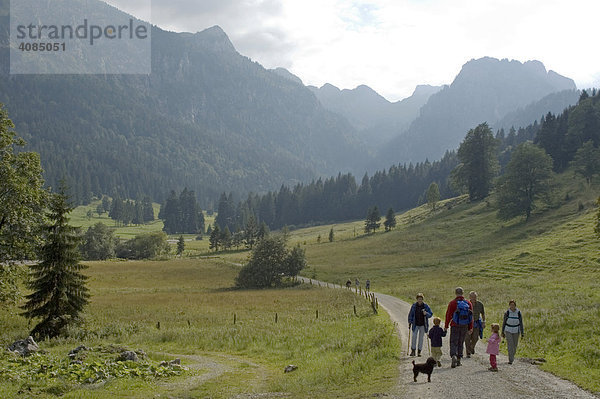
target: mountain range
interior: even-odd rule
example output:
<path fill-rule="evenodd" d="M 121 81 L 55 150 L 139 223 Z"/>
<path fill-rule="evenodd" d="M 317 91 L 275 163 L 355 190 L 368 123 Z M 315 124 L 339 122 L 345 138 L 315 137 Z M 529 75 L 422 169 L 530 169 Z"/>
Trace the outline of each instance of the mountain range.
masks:
<path fill-rule="evenodd" d="M 514 60 L 500 60 L 488 57 L 466 62 L 452 83 L 430 97 L 426 104 L 421 108 L 419 116 L 411 123 L 409 128 L 382 147 L 379 152 L 379 157 L 390 162 L 399 159 L 404 162 L 440 159 L 446 151 L 457 148 L 468 130 L 483 122 L 493 125 L 508 114 L 533 103 L 552 93 L 577 89 L 574 81 L 553 71 L 548 71 L 540 61 L 528 61 L 524 63 Z"/>
<path fill-rule="evenodd" d="M 287 185 L 344 172 L 360 173 L 404 162 L 439 159 L 447 149 L 456 148 L 468 130 L 480 122 L 521 121 L 532 115 L 537 119 L 550 107 L 560 108 L 573 97 L 550 94 L 575 89 L 573 81 L 546 69 L 539 61 L 521 62 L 486 58 L 467 62 L 451 85 L 442 87 L 418 86 L 410 98 L 391 103 L 364 84 L 353 90 L 342 90 L 327 84 L 319 88 L 304 85 L 300 79 L 283 68 L 269 70 L 238 53 L 224 31 L 216 26 L 194 34 L 170 32 L 152 27 L 152 73 L 148 75 L 8 75 L 8 17 L 0 17 L 0 102 L 4 103 L 16 125 L 16 131 L 29 142 L 28 148 L 40 153 L 48 185 L 55 185 L 59 179 L 66 178 L 78 202 L 86 202 L 93 195 L 118 193 L 121 197 L 134 198 L 149 195 L 156 201 L 162 201 L 171 189 L 179 190 L 185 187 L 195 190 L 201 204 L 208 209 L 222 191 L 232 191 L 240 195 L 277 189 L 282 183 Z M 97 1 L 95 14 L 121 14 L 119 10 Z M 66 13 L 78 0 L 63 0 L 61 13 Z M 6 0 L 0 0 L 0 9 L 6 8 Z M 536 107 L 535 103 L 544 98 L 546 102 Z M 125 53 L 123 62 L 133 62 Z"/>

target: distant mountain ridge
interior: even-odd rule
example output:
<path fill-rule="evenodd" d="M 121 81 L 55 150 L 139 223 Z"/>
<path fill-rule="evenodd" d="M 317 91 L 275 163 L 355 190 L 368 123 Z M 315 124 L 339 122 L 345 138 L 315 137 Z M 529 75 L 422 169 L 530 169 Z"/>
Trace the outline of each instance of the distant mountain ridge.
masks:
<path fill-rule="evenodd" d="M 433 94 L 421 109 L 419 117 L 413 121 L 407 131 L 397 136 L 382 147 L 379 152 L 379 157 L 388 163 L 401 162 L 411 162 L 440 159 L 446 151 L 457 148 L 469 129 L 483 122 L 492 125 L 506 115 L 530 104 L 552 93 L 576 89 L 575 82 L 552 71 L 547 71 L 540 61 L 529 61 L 522 63 L 518 61 L 500 60 L 488 57 L 466 62 L 452 84 Z"/>
<path fill-rule="evenodd" d="M 360 85 L 353 90 L 345 89 L 341 90 L 332 84 L 326 84 L 319 88 L 312 86 L 308 86 L 315 94 L 324 107 L 343 116 L 356 128 L 367 143 L 377 146 L 387 141 L 407 128 L 414 119 L 418 116 L 420 108 L 425 104 L 431 95 L 439 91 L 441 87 L 423 85 L 417 86 L 412 95 L 405 99 L 395 102 L 390 102 L 371 88 L 365 85 Z"/>
<path fill-rule="evenodd" d="M 291 185 L 320 176 L 333 175 L 340 171 L 362 170 L 369 158 L 356 131 L 344 118 L 325 109 L 307 88 L 266 69 L 238 53 L 223 30 L 216 26 L 197 33 L 173 33 L 154 27 L 152 31 L 152 75 L 7 75 L 7 58 L 2 59 L 4 73 L 0 77 L 0 102 L 5 104 L 18 132 L 26 138 L 30 149 L 40 152 L 48 184 L 53 186 L 64 176 L 74 189 L 75 199 L 84 201 L 92 195 L 119 193 L 121 197 L 137 198 L 146 193 L 159 202 L 172 189 L 179 190 L 186 186 L 196 191 L 203 206 L 208 206 L 223 191 L 233 191 L 243 196 L 249 191 L 260 192 L 276 189 L 283 183 Z M 93 4 L 110 15 L 119 11 L 99 1 Z M 0 43 L 6 53 L 6 30 L 0 30 Z M 64 9 L 56 11 L 67 14 L 71 3 L 80 0 L 65 0 Z M 123 62 L 133 62 L 124 55 Z"/>

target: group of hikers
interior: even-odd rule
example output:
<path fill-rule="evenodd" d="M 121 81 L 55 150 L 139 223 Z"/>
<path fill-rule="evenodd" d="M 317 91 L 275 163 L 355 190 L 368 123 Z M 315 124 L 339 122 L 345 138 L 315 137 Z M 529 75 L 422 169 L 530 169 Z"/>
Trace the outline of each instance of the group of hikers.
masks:
<path fill-rule="evenodd" d="M 370 281 L 368 278 L 365 283 L 365 290 L 366 292 L 370 292 Z M 356 278 L 355 281 L 355 286 L 357 291 L 360 290 L 360 282 L 358 278 Z M 346 282 L 346 288 L 349 289 L 352 287 L 352 283 L 350 279 L 349 278 Z"/>
<path fill-rule="evenodd" d="M 411 307 L 408 317 L 409 329 L 409 339 L 411 347 L 410 356 L 421 356 L 425 333 L 431 341 L 431 355 L 441 368 L 442 346 L 442 339 L 450 328 L 450 344 L 451 368 L 461 366 L 461 361 L 465 352 L 468 359 L 475 353 L 475 347 L 478 340 L 483 338 L 483 331 L 486 325 L 485 311 L 483 303 L 478 300 L 478 296 L 475 291 L 471 291 L 466 301 L 462 287 L 456 287 L 455 292 L 456 298 L 449 302 L 446 312 L 444 329 L 440 327 L 441 321 L 440 317 L 433 317 L 433 327 L 429 330 L 429 319 L 434 315 L 431 309 L 424 301 L 423 293 L 416 294 L 416 301 Z M 490 371 L 498 371 L 496 358 L 501 340 L 505 338 L 508 350 L 509 364 L 513 363 L 519 340 L 524 334 L 522 315 L 514 300 L 509 300 L 509 309 L 505 312 L 501 329 L 498 323 L 491 324 L 492 333 L 488 340 L 487 351 L 490 357 Z M 412 341 L 410 338 L 412 332 Z"/>

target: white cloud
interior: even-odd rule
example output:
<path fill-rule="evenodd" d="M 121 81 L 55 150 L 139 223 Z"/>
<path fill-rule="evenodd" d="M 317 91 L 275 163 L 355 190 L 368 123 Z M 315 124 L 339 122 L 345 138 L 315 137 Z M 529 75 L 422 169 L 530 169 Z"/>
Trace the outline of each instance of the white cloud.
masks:
<path fill-rule="evenodd" d="M 574 79 L 579 85 L 588 86 L 599 79 L 600 54 L 595 48 L 596 29 L 592 19 L 600 10 L 600 4 L 593 0 L 529 0 L 278 0 L 153 0 L 152 22 L 166 29 L 178 31 L 197 31 L 219 24 L 228 34 L 239 51 L 269 68 L 284 66 L 299 76 L 307 84 L 321 85 L 328 82 L 343 88 L 352 88 L 360 84 L 367 84 L 391 100 L 407 97 L 417 84 L 442 84 L 451 82 L 463 64 L 473 58 L 488 56 L 522 60 L 539 59 L 548 68 Z M 143 0 L 106 0 L 117 6 L 129 5 L 128 11 L 136 15 L 134 2 Z"/>

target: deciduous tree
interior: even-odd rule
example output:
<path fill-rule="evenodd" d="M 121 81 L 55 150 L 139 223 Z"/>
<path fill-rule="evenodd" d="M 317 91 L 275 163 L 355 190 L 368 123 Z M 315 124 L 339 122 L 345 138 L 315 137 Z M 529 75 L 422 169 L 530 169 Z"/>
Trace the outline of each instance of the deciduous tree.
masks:
<path fill-rule="evenodd" d="M 33 152 L 27 152 L 20 150 L 27 144 L 13 132 L 14 125 L 0 103 L 0 305 L 12 302 L 18 298 L 18 271 L 15 264 L 32 256 L 34 249 L 40 245 L 39 227 L 43 222 L 43 209 L 47 200 L 47 193 L 43 188 L 42 170 L 39 155 Z"/>
<path fill-rule="evenodd" d="M 507 165 L 505 174 L 499 179 L 498 188 L 498 217 L 505 220 L 521 215 L 525 215 L 527 221 L 528 220 L 538 201 L 546 198 L 550 191 L 550 184 L 552 176 L 552 159 L 542 148 L 530 143 L 524 143 L 519 145 L 513 153 L 511 159 Z"/>

